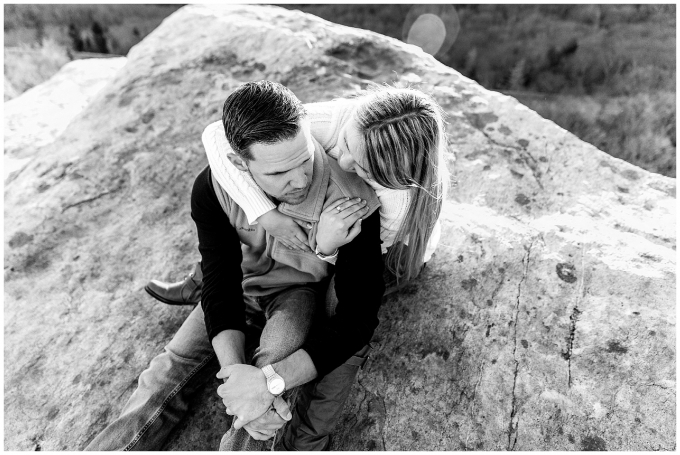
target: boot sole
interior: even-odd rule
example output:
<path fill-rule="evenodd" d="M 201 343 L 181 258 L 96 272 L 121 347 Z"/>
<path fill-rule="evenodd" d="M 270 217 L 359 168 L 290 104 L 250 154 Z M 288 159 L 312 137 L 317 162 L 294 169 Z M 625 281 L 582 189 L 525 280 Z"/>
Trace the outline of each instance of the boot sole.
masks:
<path fill-rule="evenodd" d="M 147 286 L 143 289 L 151 296 L 155 299 L 163 303 L 170 305 L 180 306 L 187 305 L 195 305 L 199 302 L 182 302 L 178 301 L 170 300 L 156 293 L 151 289 Z"/>

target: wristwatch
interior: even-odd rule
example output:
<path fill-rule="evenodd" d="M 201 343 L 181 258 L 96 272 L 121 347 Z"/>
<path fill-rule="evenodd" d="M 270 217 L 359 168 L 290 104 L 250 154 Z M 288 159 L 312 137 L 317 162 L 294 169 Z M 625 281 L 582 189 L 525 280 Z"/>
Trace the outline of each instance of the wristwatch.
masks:
<path fill-rule="evenodd" d="M 283 378 L 275 372 L 271 364 L 261 368 L 266 377 L 267 381 L 267 385 L 269 392 L 275 396 L 281 395 L 285 390 L 285 382 Z"/>
<path fill-rule="evenodd" d="M 315 253 L 318 258 L 322 260 L 336 259 L 337 255 L 338 255 L 339 249 L 336 249 L 335 252 L 330 255 L 326 255 L 320 252 L 318 244 L 317 244 L 315 248 Z"/>

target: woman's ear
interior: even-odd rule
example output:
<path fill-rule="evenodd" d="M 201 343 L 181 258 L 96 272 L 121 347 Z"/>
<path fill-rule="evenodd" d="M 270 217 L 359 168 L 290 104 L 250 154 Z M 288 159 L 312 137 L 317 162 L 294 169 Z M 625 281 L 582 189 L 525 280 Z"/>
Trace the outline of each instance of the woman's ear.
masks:
<path fill-rule="evenodd" d="M 232 152 L 227 154 L 227 157 L 234 166 L 241 171 L 247 172 L 248 170 L 247 164 L 243 158 L 242 158 L 237 154 Z"/>

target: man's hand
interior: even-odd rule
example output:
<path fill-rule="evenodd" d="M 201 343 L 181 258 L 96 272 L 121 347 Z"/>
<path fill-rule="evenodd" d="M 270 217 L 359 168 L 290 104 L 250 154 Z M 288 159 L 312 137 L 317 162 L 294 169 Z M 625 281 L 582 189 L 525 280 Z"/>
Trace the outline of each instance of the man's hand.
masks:
<path fill-rule="evenodd" d="M 281 428 L 284 424 L 292 418 L 289 408 L 288 403 L 280 397 L 276 397 L 273 404 L 275 409 L 270 409 L 261 416 L 247 424 L 243 427 L 255 440 L 267 440 L 272 438 L 275 434 L 277 430 Z"/>
<path fill-rule="evenodd" d="M 311 251 L 309 244 L 307 235 L 300 226 L 310 229 L 312 225 L 306 222 L 300 221 L 280 213 L 277 209 L 274 209 L 260 216 L 257 220 L 267 232 L 278 240 L 288 248 L 303 251 Z"/>
<path fill-rule="evenodd" d="M 225 383 L 219 386 L 217 391 L 227 409 L 227 414 L 233 415 L 237 417 L 233 424 L 234 429 L 240 429 L 246 424 L 261 416 L 269 409 L 275 398 L 268 390 L 265 375 L 261 369 L 253 366 L 241 364 L 225 366 L 217 373 L 217 378 L 226 379 Z"/>

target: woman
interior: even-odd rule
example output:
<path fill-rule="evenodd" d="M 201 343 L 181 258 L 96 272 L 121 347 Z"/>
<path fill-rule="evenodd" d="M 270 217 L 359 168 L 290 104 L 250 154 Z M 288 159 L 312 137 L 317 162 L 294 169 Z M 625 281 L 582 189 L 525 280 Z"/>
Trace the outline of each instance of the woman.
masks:
<path fill-rule="evenodd" d="M 417 276 L 436 248 L 440 234 L 439 216 L 448 185 L 448 173 L 444 159 L 446 140 L 442 110 L 431 97 L 415 89 L 380 86 L 352 98 L 305 105 L 312 136 L 344 170 L 356 173 L 374 189 L 380 201 L 381 235 L 383 254 L 387 272 L 385 277 L 386 293 L 392 292 Z M 268 232 L 290 248 L 309 250 L 307 236 L 296 221 L 278 212 L 273 202 L 262 192 L 249 174 L 238 170 L 226 157 L 232 151 L 225 137 L 221 122 L 215 122 L 206 128 L 203 139 L 211 169 L 219 183 L 246 213 L 249 223 L 260 223 Z M 365 209 L 356 201 L 338 201 L 322 213 L 318 228 L 318 240 L 329 254 L 319 256 L 332 263 L 338 248 L 352 240 L 359 233 L 361 220 L 354 221 Z M 173 304 L 197 303 L 200 299 L 201 273 L 199 264 L 194 272 L 182 282 L 167 285 L 153 280 L 145 289 L 158 300 Z"/>

